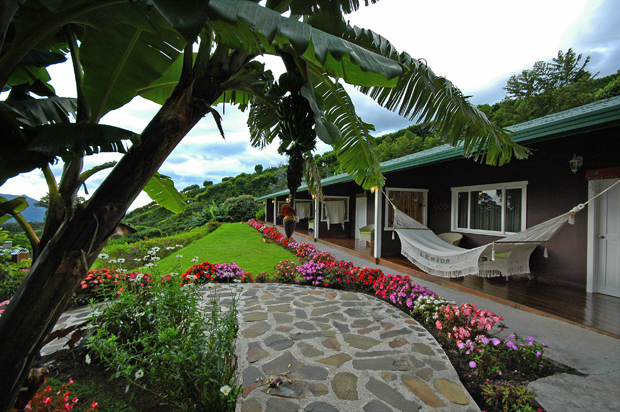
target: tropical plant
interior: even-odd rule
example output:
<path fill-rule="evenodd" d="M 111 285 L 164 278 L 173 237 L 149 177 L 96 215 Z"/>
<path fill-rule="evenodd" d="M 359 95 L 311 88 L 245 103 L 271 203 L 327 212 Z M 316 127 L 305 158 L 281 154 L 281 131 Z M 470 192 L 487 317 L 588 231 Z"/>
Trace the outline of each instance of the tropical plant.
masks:
<path fill-rule="evenodd" d="M 11 89 L 12 106 L 6 102 L 1 119 L 3 168 L 0 180 L 40 167 L 50 183 L 50 212 L 32 269 L 0 320 L 0 370 L 7 371 L 0 385 L 0 410 L 9 409 L 41 345 L 67 304 L 74 289 L 87 272 L 130 205 L 182 138 L 207 114 L 212 113 L 219 126 L 219 116 L 212 105 L 222 102 L 247 104 L 251 96 L 262 95 L 269 82 L 263 66 L 253 60 L 257 55 L 286 53 L 302 63 L 307 82 L 302 93 L 313 109 L 316 133 L 337 143 L 342 167 L 367 189 L 384 181 L 361 127 L 335 78 L 357 86 L 387 108 L 408 117 L 434 121 L 440 136 L 454 145 L 462 141 L 465 154 L 474 154 L 490 163 L 501 163 L 526 153 L 503 132 L 492 125 L 448 80 L 436 76 L 426 65 L 404 53 L 399 55 L 387 40 L 370 31 L 342 25 L 343 15 L 360 7 L 358 0 L 272 0 L 263 5 L 247 0 L 218 0 L 179 3 L 172 0 L 122 2 L 113 0 L 30 0 L 1 3 L 2 41 L 8 46 L 0 61 L 0 85 Z M 105 113 L 123 106 L 138 94 L 163 106 L 139 136 L 117 128 L 106 128 L 96 123 Z M 106 150 L 126 152 L 85 205 L 75 206 L 74 198 L 80 183 L 83 156 Z M 58 54 L 71 53 L 78 99 L 64 100 L 53 96 L 45 66 L 63 59 Z M 48 165 L 58 156 L 66 161 L 62 177 L 57 185 L 51 178 Z M 133 139 L 134 145 L 127 151 L 123 142 Z M 34 100 L 29 93 L 50 96 Z M 306 16 L 306 22 L 297 21 L 296 16 Z"/>
<path fill-rule="evenodd" d="M 248 195 L 243 195 L 236 197 L 227 199 L 223 205 L 227 210 L 229 219 L 233 222 L 245 222 L 255 217 L 260 205 L 254 200 L 254 196 Z"/>

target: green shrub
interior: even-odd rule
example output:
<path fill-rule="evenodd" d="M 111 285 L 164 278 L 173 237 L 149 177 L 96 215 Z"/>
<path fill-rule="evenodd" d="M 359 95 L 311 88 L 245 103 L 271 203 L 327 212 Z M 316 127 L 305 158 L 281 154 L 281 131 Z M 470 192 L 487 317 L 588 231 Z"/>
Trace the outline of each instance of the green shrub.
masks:
<path fill-rule="evenodd" d="M 199 304 L 202 298 L 200 291 L 191 286 L 178 287 L 181 279 L 177 276 L 166 282 L 155 282 L 151 289 L 143 288 L 119 295 L 118 299 L 112 301 L 105 311 L 91 320 L 94 327 L 93 332 L 88 341 L 94 356 L 99 358 L 112 370 L 130 384 L 149 390 L 166 402 L 183 410 L 234 411 L 240 387 L 236 380 L 235 341 L 238 328 L 236 302 L 233 297 L 229 311 L 222 313 L 216 294 L 211 295 L 206 309 Z"/>
<path fill-rule="evenodd" d="M 520 385 L 514 382 L 502 380 L 498 381 L 493 381 L 487 380 L 482 386 L 483 396 L 488 404 L 499 410 L 506 411 L 524 412 L 535 411 L 528 402 L 535 398 L 534 394 L 528 391 L 525 385 Z"/>
<path fill-rule="evenodd" d="M 256 220 L 264 222 L 265 218 L 265 210 L 262 208 L 258 210 L 255 215 Z"/>
<path fill-rule="evenodd" d="M 260 206 L 254 199 L 254 196 L 248 195 L 244 195 L 227 199 L 222 206 L 228 208 L 228 216 L 231 222 L 246 222 L 250 219 L 254 218 Z"/>

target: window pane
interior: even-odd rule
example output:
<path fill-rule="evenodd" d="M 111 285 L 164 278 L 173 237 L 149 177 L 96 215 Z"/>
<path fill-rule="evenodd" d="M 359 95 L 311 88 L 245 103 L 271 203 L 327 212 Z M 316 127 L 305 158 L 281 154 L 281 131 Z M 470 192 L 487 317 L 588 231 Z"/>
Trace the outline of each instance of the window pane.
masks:
<path fill-rule="evenodd" d="M 502 205 L 502 190 L 488 190 L 484 191 L 470 192 L 471 206 L 470 229 L 474 229 L 494 231 L 501 231 Z"/>
<path fill-rule="evenodd" d="M 506 189 L 506 214 L 505 218 L 506 222 L 505 232 L 517 232 L 521 231 L 522 200 L 522 189 Z"/>
<path fill-rule="evenodd" d="M 460 228 L 467 228 L 468 214 L 468 192 L 459 192 L 458 194 L 457 227 Z"/>

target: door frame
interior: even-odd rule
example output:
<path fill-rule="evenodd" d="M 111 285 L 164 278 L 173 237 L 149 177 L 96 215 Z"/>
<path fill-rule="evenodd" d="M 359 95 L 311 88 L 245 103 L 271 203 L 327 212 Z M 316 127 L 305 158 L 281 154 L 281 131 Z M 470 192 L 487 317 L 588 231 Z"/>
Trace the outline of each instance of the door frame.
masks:
<path fill-rule="evenodd" d="M 597 264 L 599 256 L 598 244 L 598 240 L 599 199 L 594 199 L 588 206 L 587 251 L 587 274 L 586 293 L 598 293 L 598 277 L 596 276 L 598 269 Z M 612 179 L 590 180 L 588 183 L 588 200 L 596 196 L 601 192 L 601 181 L 610 180 L 612 184 L 620 179 Z"/>

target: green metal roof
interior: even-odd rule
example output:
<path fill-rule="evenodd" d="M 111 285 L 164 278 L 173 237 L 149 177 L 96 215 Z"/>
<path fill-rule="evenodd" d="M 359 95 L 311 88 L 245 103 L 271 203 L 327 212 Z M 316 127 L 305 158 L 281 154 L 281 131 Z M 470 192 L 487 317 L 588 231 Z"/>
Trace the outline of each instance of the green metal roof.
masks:
<path fill-rule="evenodd" d="M 538 142 L 563 137 L 616 125 L 620 125 L 620 96 L 616 96 L 572 109 L 548 115 L 543 117 L 506 128 L 511 134 L 514 141 L 521 144 Z M 382 173 L 391 172 L 413 168 L 455 159 L 462 157 L 462 146 L 453 146 L 446 144 L 437 147 L 380 163 Z M 354 180 L 346 173 L 320 180 L 323 187 Z M 288 189 L 260 197 L 255 200 L 259 201 L 290 194 Z M 306 185 L 302 185 L 299 189 L 300 192 L 308 189 Z"/>

